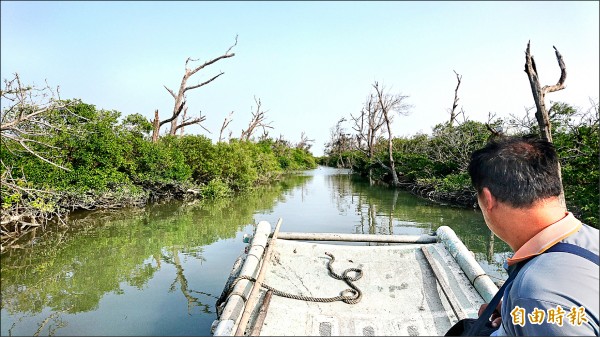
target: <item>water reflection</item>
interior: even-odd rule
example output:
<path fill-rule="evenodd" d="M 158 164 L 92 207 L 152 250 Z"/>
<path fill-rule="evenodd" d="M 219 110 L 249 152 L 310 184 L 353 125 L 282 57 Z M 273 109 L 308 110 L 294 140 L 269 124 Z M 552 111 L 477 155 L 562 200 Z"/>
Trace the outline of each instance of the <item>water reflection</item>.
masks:
<path fill-rule="evenodd" d="M 383 186 L 371 185 L 366 181 L 357 177 L 344 174 L 326 176 L 326 184 L 331 196 L 332 204 L 336 207 L 340 214 L 347 218 L 356 217 L 353 232 L 363 234 L 402 234 L 415 235 L 432 233 L 439 227 L 443 225 L 450 226 L 475 255 L 484 268 L 493 278 L 502 279 L 505 275 L 502 265 L 503 261 L 511 254 L 509 246 L 495 237 L 485 224 L 479 211 L 440 205 L 421 198 L 417 198 L 407 192 Z"/>
<path fill-rule="evenodd" d="M 75 334 L 99 335 L 104 334 L 128 334 L 107 320 L 109 308 L 100 304 L 109 294 L 121 297 L 120 301 L 129 301 L 141 293 L 162 301 L 178 302 L 184 298 L 186 317 L 198 312 L 214 316 L 214 302 L 224 279 L 209 288 L 195 282 L 189 282 L 190 278 L 199 279 L 187 266 L 197 269 L 208 263 L 205 248 L 216 242 L 234 238 L 249 224 L 254 222 L 254 214 L 257 210 L 268 212 L 278 202 L 286 201 L 286 191 L 305 183 L 310 177 L 296 176 L 274 185 L 234 199 L 190 204 L 175 202 L 139 209 L 80 213 L 71 216 L 68 227 L 46 232 L 43 237 L 24 238 L 20 249 L 9 250 L 1 256 L 2 270 L 2 335 Z M 161 328 L 159 322 L 150 322 L 156 325 L 156 329 L 131 330 L 132 334 L 198 334 L 197 326 L 181 322 L 190 327 L 171 331 Z M 210 254 L 211 263 L 207 266 L 212 269 L 216 263 L 230 268 L 230 254 Z M 83 324 L 83 330 L 72 330 L 81 313 L 96 312 L 95 319 L 89 324 Z M 158 289 L 150 282 L 170 279 L 169 286 Z M 149 293 L 150 289 L 173 294 L 178 290 L 180 297 Z M 150 307 L 137 310 L 164 310 L 154 302 Z M 239 254 L 242 244 L 239 239 L 236 249 L 234 255 Z M 135 325 L 145 325 L 141 322 L 131 322 Z M 148 315 L 138 315 L 142 320 Z"/>
<path fill-rule="evenodd" d="M 137 209 L 72 214 L 68 229 L 59 227 L 40 236 L 31 235 L 23 239 L 20 249 L 7 250 L 1 257 L 2 303 L 1 322 L 3 335 L 209 335 L 211 322 L 216 318 L 214 304 L 227 278 L 233 263 L 243 249 L 242 234 L 252 232 L 252 224 L 264 219 L 274 225 L 280 217 L 284 219 L 282 231 L 388 234 L 413 234 L 430 233 L 442 225 L 451 226 L 472 251 L 485 270 L 500 277 L 499 271 L 509 249 L 505 244 L 491 236 L 479 212 L 437 205 L 398 190 L 369 184 L 350 175 L 346 171 L 322 168 L 299 175 L 293 175 L 278 183 L 226 200 L 186 203 L 174 202 Z"/>

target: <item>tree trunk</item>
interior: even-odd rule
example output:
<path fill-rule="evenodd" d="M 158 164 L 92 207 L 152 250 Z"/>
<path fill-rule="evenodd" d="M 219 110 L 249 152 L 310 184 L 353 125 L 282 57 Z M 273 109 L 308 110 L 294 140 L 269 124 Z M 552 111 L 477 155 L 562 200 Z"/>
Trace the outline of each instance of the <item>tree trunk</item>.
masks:
<path fill-rule="evenodd" d="M 185 72 L 182 78 L 177 94 L 172 90 L 165 86 L 164 87 L 174 99 L 174 105 L 172 115 L 159 123 L 159 127 L 167 123 L 170 123 L 169 135 L 176 135 L 177 129 L 183 129 L 186 125 L 199 124 L 205 120 L 205 117 L 191 118 L 182 118 L 180 123 L 179 118 L 180 114 L 186 110 L 186 92 L 199 88 L 210 83 L 225 73 L 223 71 L 204 82 L 188 86 L 187 82 L 192 76 L 201 70 L 221 60 L 235 56 L 235 54 L 231 53 L 231 49 L 237 45 L 237 37 L 236 35 L 235 43 L 222 55 L 206 62 L 192 69 L 188 67 L 189 61 L 193 62 L 198 61 L 188 57 L 185 63 Z"/>
<path fill-rule="evenodd" d="M 551 127 L 548 111 L 545 105 L 545 97 L 546 93 L 557 91 L 565 88 L 566 72 L 566 67 L 561 55 L 556 48 L 553 46 L 561 71 L 561 75 L 556 85 L 550 86 L 546 85 L 542 87 L 539 82 L 539 78 L 534 59 L 530 52 L 530 42 L 528 42 L 526 50 L 526 57 L 525 72 L 527 73 L 537 110 L 535 115 L 540 129 L 540 135 L 542 139 L 552 142 Z"/>
<path fill-rule="evenodd" d="M 393 156 L 393 139 L 391 127 L 391 123 L 392 117 L 389 113 L 396 112 L 402 114 L 406 114 L 409 106 L 402 102 L 408 96 L 385 94 L 385 86 L 380 88 L 377 81 L 373 86 L 376 91 L 379 105 L 384 118 L 384 119 L 388 133 L 388 150 L 390 165 L 388 168 L 392 176 L 392 185 L 396 187 L 400 185 L 396 170 L 395 169 L 395 164 Z"/>
<path fill-rule="evenodd" d="M 373 165 L 375 161 L 374 154 L 376 142 L 381 130 L 385 123 L 380 105 L 377 100 L 377 95 L 369 94 L 358 117 L 351 116 L 354 122 L 353 128 L 357 133 L 357 141 L 355 145 L 356 149 L 357 149 L 367 156 L 369 165 Z M 372 172 L 372 168 L 369 168 L 368 175 L 370 184 L 373 184 Z"/>
<path fill-rule="evenodd" d="M 461 83 L 462 77 L 463 76 L 459 75 L 456 71 L 453 72 L 456 74 L 457 80 L 457 85 L 455 89 L 455 94 L 453 103 L 452 107 L 450 111 L 450 116 L 449 125 L 453 127 L 454 121 L 455 121 L 458 114 L 459 113 L 455 111 L 458 105 L 458 99 L 459 101 L 458 94 L 458 90 Z"/>
<path fill-rule="evenodd" d="M 386 126 L 388 130 L 388 149 L 390 165 L 390 169 L 392 176 L 392 185 L 394 186 L 398 186 L 400 185 L 398 177 L 395 168 L 395 163 L 393 157 L 393 141 L 390 122 L 387 113 L 384 113 L 386 122 Z"/>
<path fill-rule="evenodd" d="M 182 124 L 187 120 L 187 106 L 186 108 L 185 106 L 184 111 L 182 118 Z M 185 126 L 183 124 L 180 128 L 180 137 L 184 135 L 184 130 Z"/>
<path fill-rule="evenodd" d="M 160 124 L 158 108 L 155 111 L 155 117 L 153 121 L 152 122 L 153 127 L 152 140 L 153 143 L 157 143 L 159 135 Z"/>
<path fill-rule="evenodd" d="M 374 182 L 373 177 L 373 171 L 372 167 L 370 167 L 369 168 L 368 172 L 369 184 L 372 185 L 373 185 Z M 374 148 L 372 145 L 369 149 L 369 164 L 370 166 L 372 165 L 371 163 L 373 159 L 374 153 Z"/>
<path fill-rule="evenodd" d="M 556 85 L 551 86 L 547 85 L 541 87 L 534 59 L 530 52 L 530 42 L 529 40 L 525 51 L 526 55 L 525 72 L 527 73 L 537 110 L 535 115 L 540 129 L 540 137 L 552 143 L 551 125 L 548 111 L 545 106 L 545 97 L 546 93 L 562 90 L 566 87 L 565 82 L 567 74 L 566 71 L 566 67 L 562 57 L 557 48 L 553 46 L 559 66 L 561 70 L 561 75 Z M 562 189 L 558 199 L 566 206 L 566 202 L 564 198 L 564 189 Z M 558 174 L 562 184 L 561 166 L 559 161 L 558 166 Z"/>

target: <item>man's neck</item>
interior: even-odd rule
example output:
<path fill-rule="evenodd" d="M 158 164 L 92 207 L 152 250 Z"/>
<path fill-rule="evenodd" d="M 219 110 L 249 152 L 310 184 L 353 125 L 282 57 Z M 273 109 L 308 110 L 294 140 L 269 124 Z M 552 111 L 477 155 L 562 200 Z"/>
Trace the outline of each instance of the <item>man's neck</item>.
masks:
<path fill-rule="evenodd" d="M 498 220 L 501 228 L 505 228 L 508 235 L 503 235 L 503 239 L 515 252 L 528 241 L 544 229 L 565 217 L 566 211 L 564 207 L 557 198 L 550 198 L 536 203 L 532 206 L 528 208 L 514 208 L 502 202 L 496 214 L 502 214 Z"/>

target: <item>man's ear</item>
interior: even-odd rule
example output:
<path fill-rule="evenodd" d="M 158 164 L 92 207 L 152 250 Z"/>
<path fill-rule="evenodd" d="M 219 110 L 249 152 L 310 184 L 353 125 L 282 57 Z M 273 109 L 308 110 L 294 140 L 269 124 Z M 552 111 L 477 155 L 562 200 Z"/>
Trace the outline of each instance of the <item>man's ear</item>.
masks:
<path fill-rule="evenodd" d="M 497 200 L 490 191 L 487 187 L 484 187 L 480 195 L 480 198 L 482 202 L 482 206 L 488 211 L 497 206 Z"/>

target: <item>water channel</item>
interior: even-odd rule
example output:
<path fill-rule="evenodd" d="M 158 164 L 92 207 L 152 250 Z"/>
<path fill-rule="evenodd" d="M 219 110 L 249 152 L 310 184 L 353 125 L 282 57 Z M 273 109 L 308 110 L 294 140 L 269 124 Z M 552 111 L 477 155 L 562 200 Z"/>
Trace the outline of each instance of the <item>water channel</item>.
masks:
<path fill-rule="evenodd" d="M 320 167 L 315 170 L 292 176 L 272 185 L 227 200 L 165 203 L 148 206 L 144 209 L 131 209 L 77 213 L 70 216 L 68 228 L 59 228 L 25 240 L 19 249 L 10 249 L 1 256 L 1 335 L 210 335 L 210 325 L 216 317 L 215 301 L 220 295 L 233 263 L 244 249 L 243 235 L 252 233 L 253 224 L 261 220 L 269 221 L 273 227 L 279 218 L 283 218 L 282 231 L 394 234 L 415 234 L 430 233 L 443 224 L 453 228 L 489 274 L 499 279 L 504 277 L 501 264 L 509 255 L 509 247 L 491 234 L 478 211 L 438 205 L 405 192 L 380 186 L 372 186 L 342 170 Z"/>

